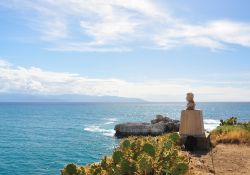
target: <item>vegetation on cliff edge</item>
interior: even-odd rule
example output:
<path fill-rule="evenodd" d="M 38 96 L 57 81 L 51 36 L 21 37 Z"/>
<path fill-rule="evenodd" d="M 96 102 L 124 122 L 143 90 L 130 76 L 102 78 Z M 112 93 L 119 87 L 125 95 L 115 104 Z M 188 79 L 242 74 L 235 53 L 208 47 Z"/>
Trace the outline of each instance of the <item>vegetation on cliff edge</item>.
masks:
<path fill-rule="evenodd" d="M 106 156 L 102 158 L 100 163 L 90 164 L 83 166 L 77 166 L 71 163 L 65 166 L 62 171 L 62 175 L 137 175 L 141 174 L 146 175 L 181 175 L 185 174 L 188 170 L 188 158 L 181 154 L 180 149 L 176 144 L 179 139 L 179 136 L 176 132 L 171 134 L 165 134 L 160 136 L 154 137 L 149 136 L 147 137 L 130 137 L 121 141 L 118 147 L 114 149 L 112 156 Z"/>
<path fill-rule="evenodd" d="M 65 166 L 61 173 L 63 175 L 184 175 L 188 170 L 188 158 L 181 153 L 180 148 L 177 144 L 179 140 L 179 135 L 175 133 L 153 137 L 151 136 L 131 137 L 121 140 L 120 144 L 114 149 L 111 156 L 104 156 L 99 163 L 95 163 L 82 166 L 78 166 L 72 163 Z M 237 122 L 237 118 L 232 117 L 224 121 L 222 119 L 220 125 L 210 133 L 210 140 L 213 146 L 219 143 L 237 143 L 250 144 L 250 122 L 240 123 Z"/>
<path fill-rule="evenodd" d="M 232 117 L 224 121 L 222 119 L 220 125 L 210 133 L 210 140 L 212 144 L 214 146 L 219 143 L 234 143 L 241 144 L 239 143 L 245 144 L 249 144 L 250 146 L 250 122 L 240 123 L 237 122 L 237 118 L 233 117 Z"/>

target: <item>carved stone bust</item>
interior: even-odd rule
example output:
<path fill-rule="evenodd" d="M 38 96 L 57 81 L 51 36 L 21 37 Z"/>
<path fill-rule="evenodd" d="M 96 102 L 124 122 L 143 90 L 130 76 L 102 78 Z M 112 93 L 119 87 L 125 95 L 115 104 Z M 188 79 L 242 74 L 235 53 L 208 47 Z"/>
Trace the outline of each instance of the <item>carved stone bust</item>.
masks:
<path fill-rule="evenodd" d="M 194 98 L 194 94 L 190 92 L 191 93 L 187 93 L 186 96 L 187 103 L 186 110 L 194 110 L 195 108 L 195 103 L 193 99 Z"/>

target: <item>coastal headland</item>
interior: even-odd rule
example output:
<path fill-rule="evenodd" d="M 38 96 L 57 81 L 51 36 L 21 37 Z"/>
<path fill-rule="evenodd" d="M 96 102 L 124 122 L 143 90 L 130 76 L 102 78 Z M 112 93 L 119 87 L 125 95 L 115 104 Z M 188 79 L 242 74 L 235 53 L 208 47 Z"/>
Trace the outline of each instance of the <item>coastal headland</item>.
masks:
<path fill-rule="evenodd" d="M 210 145 L 208 149 L 196 149 L 189 151 L 184 147 L 187 145 L 180 145 L 180 135 L 174 130 L 178 129 L 173 127 L 171 131 L 166 127 L 168 123 L 175 123 L 178 127 L 178 122 L 167 117 L 157 115 L 155 119 L 149 123 L 123 124 L 115 126 L 115 130 L 118 131 L 118 136 L 123 138 L 110 156 L 104 156 L 99 163 L 95 163 L 82 166 L 78 166 L 72 163 L 65 166 L 61 173 L 63 175 L 121 175 L 125 174 L 132 175 L 137 175 L 141 174 L 150 175 L 164 174 L 187 175 L 210 175 L 214 174 L 225 175 L 246 175 L 250 173 L 250 122 L 245 122 L 243 123 L 237 122 L 237 118 L 232 117 L 225 121 L 221 120 L 220 126 L 219 126 L 210 132 L 208 137 Z M 161 126 L 165 126 L 165 130 L 155 131 L 154 128 L 157 123 L 161 123 Z M 124 128 L 128 127 L 129 133 L 125 132 Z M 150 135 L 149 128 L 152 129 L 152 135 Z M 127 134 L 120 134 L 122 130 Z M 146 132 L 150 136 L 144 136 Z M 159 129 L 163 129 L 164 127 L 155 128 Z M 138 134 L 138 130 L 143 132 Z M 140 126 L 135 130 L 136 126 Z M 135 136 L 132 135 L 134 131 Z"/>

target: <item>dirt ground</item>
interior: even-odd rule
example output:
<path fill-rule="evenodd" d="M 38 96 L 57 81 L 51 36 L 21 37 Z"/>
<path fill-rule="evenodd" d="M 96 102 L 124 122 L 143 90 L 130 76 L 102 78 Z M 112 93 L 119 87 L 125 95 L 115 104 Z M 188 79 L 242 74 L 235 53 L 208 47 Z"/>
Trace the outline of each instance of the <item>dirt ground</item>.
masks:
<path fill-rule="evenodd" d="M 188 175 L 239 175 L 250 175 L 250 146 L 244 145 L 239 145 L 222 144 L 218 145 L 209 152 L 202 151 L 198 151 L 191 153 L 187 153 L 190 159 L 190 169 L 188 173 Z"/>

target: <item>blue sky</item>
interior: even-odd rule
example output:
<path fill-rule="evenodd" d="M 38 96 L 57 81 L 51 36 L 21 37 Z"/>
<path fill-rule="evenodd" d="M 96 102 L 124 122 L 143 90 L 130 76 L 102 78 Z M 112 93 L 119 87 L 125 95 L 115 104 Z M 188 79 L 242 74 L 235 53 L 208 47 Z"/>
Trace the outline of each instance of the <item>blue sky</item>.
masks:
<path fill-rule="evenodd" d="M 38 94 L 70 94 L 109 95 L 140 98 L 151 101 L 183 101 L 186 92 L 191 91 L 195 93 L 198 101 L 250 101 L 250 16 L 249 12 L 250 2 L 246 0 L 237 1 L 215 0 L 206 1 L 194 0 L 187 1 L 183 0 L 172 1 L 154 0 L 123 0 L 117 1 L 113 0 L 101 1 L 48 0 L 34 1 L 7 0 L 0 2 L 0 89 L 1 93 L 12 93 L 16 92 Z"/>

